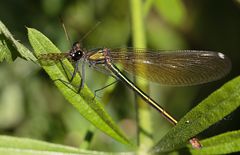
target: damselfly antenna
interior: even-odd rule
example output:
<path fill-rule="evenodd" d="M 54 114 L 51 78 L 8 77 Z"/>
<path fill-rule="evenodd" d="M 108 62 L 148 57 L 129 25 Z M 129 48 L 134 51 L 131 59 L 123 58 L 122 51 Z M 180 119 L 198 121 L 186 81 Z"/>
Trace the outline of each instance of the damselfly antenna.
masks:
<path fill-rule="evenodd" d="M 81 43 L 88 35 L 94 31 L 101 22 L 99 20 L 87 33 L 86 32 L 82 38 L 81 38 L 79 42 Z M 72 46 L 72 42 L 70 38 L 67 30 L 64 23 L 62 18 L 60 16 L 60 19 L 64 32 L 67 39 L 70 45 L 71 46 Z"/>
<path fill-rule="evenodd" d="M 64 32 L 67 39 L 70 45 L 70 48 L 72 46 L 72 42 L 71 41 L 68 33 L 65 26 L 63 19 L 60 17 L 60 19 Z"/>

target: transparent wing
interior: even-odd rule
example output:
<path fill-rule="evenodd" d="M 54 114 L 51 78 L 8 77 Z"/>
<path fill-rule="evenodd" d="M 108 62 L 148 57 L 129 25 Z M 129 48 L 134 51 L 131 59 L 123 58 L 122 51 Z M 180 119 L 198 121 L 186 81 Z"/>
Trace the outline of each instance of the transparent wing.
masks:
<path fill-rule="evenodd" d="M 194 85 L 198 84 L 205 83 L 216 80 L 224 76 L 230 71 L 231 67 L 231 61 L 223 54 L 218 52 L 206 51 L 187 50 L 173 51 L 146 51 L 146 49 L 138 49 L 128 48 L 124 49 L 112 49 L 110 55 L 112 58 L 113 63 L 121 63 L 126 71 L 130 73 L 135 74 L 151 81 L 160 83 L 166 85 Z"/>

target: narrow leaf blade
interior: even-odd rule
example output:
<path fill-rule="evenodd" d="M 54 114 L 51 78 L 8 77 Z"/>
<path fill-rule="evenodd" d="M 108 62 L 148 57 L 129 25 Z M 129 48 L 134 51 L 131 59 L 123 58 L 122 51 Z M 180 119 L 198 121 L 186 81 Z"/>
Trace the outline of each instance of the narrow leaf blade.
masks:
<path fill-rule="evenodd" d="M 67 81 L 65 73 L 60 65 L 56 63 L 48 66 L 42 66 L 47 73 L 48 73 L 50 77 L 61 92 L 68 101 L 77 109 L 79 113 L 89 121 L 96 127 L 101 130 L 108 135 L 115 139 L 124 144 L 129 144 L 129 141 L 127 139 L 110 117 L 105 111 L 102 105 L 96 100 L 91 92 L 85 84 L 84 88 L 81 91 L 80 95 L 76 93 L 76 88 L 70 85 L 68 86 L 62 82 L 57 79 Z M 43 34 L 36 30 L 28 27 L 28 31 L 29 39 L 31 44 L 34 49 L 36 55 L 50 53 L 59 53 L 59 50 L 52 44 L 50 40 L 43 35 Z M 81 79 L 78 74 L 74 79 L 73 84 L 78 85 Z M 72 72 L 73 68 L 72 65 L 66 60 L 63 62 Z"/>
<path fill-rule="evenodd" d="M 0 154 L 5 154 L 12 155 L 10 154 L 16 155 L 14 154 L 23 155 L 34 155 L 38 154 L 45 155 L 81 155 L 96 155 L 100 154 L 107 155 L 112 153 L 95 151 L 91 151 L 80 149 L 75 148 L 67 146 L 56 144 L 31 139 L 27 138 L 20 138 L 8 136 L 0 136 Z M 131 152 L 126 153 L 129 154 L 131 154 Z"/>
<path fill-rule="evenodd" d="M 226 116 L 239 107 L 240 103 L 240 77 L 237 77 L 224 85 L 204 100 L 197 106 L 184 116 L 175 127 L 166 134 L 151 151 L 154 152 L 165 152 L 170 151 L 176 148 L 178 148 L 185 143 L 192 137 L 206 129 L 210 126 L 217 122 L 221 120 Z"/>
<path fill-rule="evenodd" d="M 190 149 L 190 152 L 193 154 L 228 154 L 236 152 L 240 152 L 240 130 L 236 130 L 238 131 L 225 132 L 227 133 L 222 134 L 206 139 L 202 141 L 203 148 L 199 150 L 194 149 Z"/>
<path fill-rule="evenodd" d="M 14 38 L 12 34 L 9 31 L 5 25 L 0 21 L 0 62 L 4 60 L 4 59 L 8 62 L 10 62 L 18 56 L 20 56 L 25 59 L 28 60 L 36 61 L 36 59 L 32 53 L 32 52 L 27 49 L 27 48 Z"/>

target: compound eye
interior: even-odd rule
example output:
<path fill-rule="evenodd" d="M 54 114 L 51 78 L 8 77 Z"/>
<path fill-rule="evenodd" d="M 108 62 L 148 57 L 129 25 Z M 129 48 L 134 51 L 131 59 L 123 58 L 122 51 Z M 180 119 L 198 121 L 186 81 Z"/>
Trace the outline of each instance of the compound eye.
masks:
<path fill-rule="evenodd" d="M 76 56 L 80 58 L 83 56 L 83 52 L 79 50 L 76 52 Z"/>
<path fill-rule="evenodd" d="M 80 50 L 77 51 L 72 54 L 72 59 L 75 61 L 77 61 L 81 59 L 83 55 L 83 52 Z"/>

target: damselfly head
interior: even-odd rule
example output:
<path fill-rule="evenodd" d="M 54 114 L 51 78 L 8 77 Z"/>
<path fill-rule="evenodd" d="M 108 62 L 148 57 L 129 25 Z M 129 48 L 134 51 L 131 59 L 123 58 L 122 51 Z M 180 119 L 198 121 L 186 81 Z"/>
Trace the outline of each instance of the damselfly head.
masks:
<path fill-rule="evenodd" d="M 84 53 L 83 49 L 81 49 L 81 46 L 79 42 L 75 42 L 72 47 L 72 48 L 69 53 L 70 56 L 73 61 L 77 61 L 81 59 L 83 57 Z"/>

